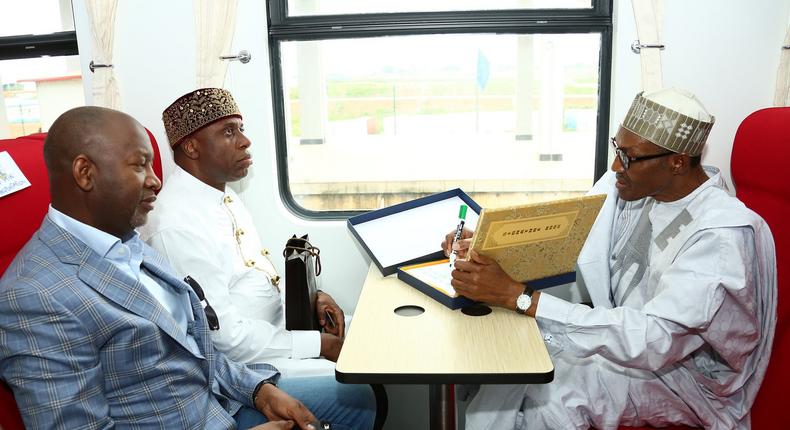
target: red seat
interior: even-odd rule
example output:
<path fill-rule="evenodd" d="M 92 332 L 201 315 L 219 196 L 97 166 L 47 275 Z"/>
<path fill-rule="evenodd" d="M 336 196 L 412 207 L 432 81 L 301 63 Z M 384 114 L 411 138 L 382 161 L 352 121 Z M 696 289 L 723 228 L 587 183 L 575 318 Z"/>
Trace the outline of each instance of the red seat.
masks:
<path fill-rule="evenodd" d="M 783 218 L 790 214 L 790 182 L 782 173 L 790 157 L 790 107 L 762 109 L 749 115 L 741 124 L 736 132 L 731 157 L 731 172 L 738 198 L 748 207 L 763 217 L 771 229 L 775 241 L 778 285 L 777 321 L 771 359 L 762 385 L 751 411 L 752 428 L 756 430 L 782 428 L 785 420 L 782 413 L 784 393 L 790 379 L 790 369 L 787 365 L 790 355 L 790 300 L 783 290 L 790 288 L 787 284 L 790 267 L 790 225 Z M 670 429 L 689 429 L 686 427 L 671 427 Z M 620 430 L 631 429 L 620 426 Z"/>
<path fill-rule="evenodd" d="M 9 140 L 0 140 L 0 152 L 7 151 L 32 186 L 0 198 L 0 223 L 3 239 L 0 243 L 0 273 L 3 273 L 14 257 L 38 228 L 46 212 L 50 199 L 48 178 L 43 159 L 43 145 L 46 134 L 41 133 Z M 7 430 L 25 429 L 10 390 L 5 384 L 0 384 L 0 408 L 3 412 L 0 416 L 0 428 Z"/>
<path fill-rule="evenodd" d="M 43 146 L 46 133 L 39 133 L 28 136 L 0 141 L 0 152 L 7 151 L 32 186 L 0 198 L 0 235 L 3 239 L 0 243 L 0 274 L 4 273 L 14 257 L 39 227 L 47 211 L 50 199 L 48 176 L 43 158 Z M 0 429 L 7 430 L 25 429 L 18 412 L 10 389 L 0 379 Z M 158 146 L 150 130 L 148 134 L 155 152 L 154 167 L 157 176 L 162 177 L 161 163 Z"/>
<path fill-rule="evenodd" d="M 622 426 L 617 430 L 656 430 L 656 428 L 652 427 L 626 427 Z M 672 426 L 668 427 L 662 427 L 659 429 L 664 430 L 690 430 L 694 429 L 694 428 L 683 426 Z"/>
<path fill-rule="evenodd" d="M 731 171 L 738 198 L 763 217 L 770 227 L 775 241 L 778 284 L 777 322 L 771 358 L 766 375 L 752 410 L 752 428 L 759 430 L 784 427 L 787 421 L 782 412 L 784 405 L 784 394 L 790 381 L 790 368 L 787 363 L 790 358 L 790 284 L 790 226 L 786 218 L 790 212 L 790 181 L 782 174 L 790 158 L 790 107 L 761 109 L 747 117 L 741 124 L 736 133 L 731 159 Z"/>

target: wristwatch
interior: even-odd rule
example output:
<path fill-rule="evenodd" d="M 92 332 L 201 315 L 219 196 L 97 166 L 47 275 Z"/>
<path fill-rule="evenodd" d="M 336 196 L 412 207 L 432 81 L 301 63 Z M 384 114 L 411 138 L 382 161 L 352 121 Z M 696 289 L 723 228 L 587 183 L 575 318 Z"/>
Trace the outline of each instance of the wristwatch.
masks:
<path fill-rule="evenodd" d="M 516 311 L 525 314 L 532 304 L 532 295 L 533 291 L 530 287 L 525 285 L 525 289 L 524 289 L 523 293 L 518 296 L 516 302 Z"/>

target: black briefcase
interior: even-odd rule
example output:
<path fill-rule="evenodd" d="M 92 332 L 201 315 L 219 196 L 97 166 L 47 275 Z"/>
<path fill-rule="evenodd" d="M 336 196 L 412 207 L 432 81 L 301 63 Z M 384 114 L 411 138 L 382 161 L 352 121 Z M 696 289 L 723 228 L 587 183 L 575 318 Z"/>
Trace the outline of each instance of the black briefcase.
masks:
<path fill-rule="evenodd" d="M 285 321 L 287 330 L 319 330 L 320 327 L 316 313 L 316 297 L 317 291 L 316 276 L 320 275 L 321 269 L 319 254 L 320 250 L 309 243 L 307 234 L 300 238 L 294 235 L 286 244 L 283 254 L 285 261 Z"/>

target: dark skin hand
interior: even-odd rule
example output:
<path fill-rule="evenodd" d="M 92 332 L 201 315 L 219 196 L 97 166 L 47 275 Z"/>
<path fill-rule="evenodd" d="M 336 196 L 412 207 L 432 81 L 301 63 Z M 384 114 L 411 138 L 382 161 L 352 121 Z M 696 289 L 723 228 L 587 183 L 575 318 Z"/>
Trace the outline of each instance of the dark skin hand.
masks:
<path fill-rule="evenodd" d="M 457 260 L 452 275 L 453 279 L 451 283 L 457 292 L 471 299 L 515 310 L 515 299 L 524 290 L 524 286 L 507 275 L 494 260 L 480 255 L 475 251 L 471 251 L 469 260 Z"/>
<path fill-rule="evenodd" d="M 321 343 L 320 352 L 321 356 L 333 362 L 337 362 L 343 343 L 345 332 L 345 324 L 344 313 L 331 296 L 325 292 L 319 291 L 316 296 L 316 313 L 320 326 L 325 330 L 321 335 Z M 327 315 L 331 315 L 331 320 Z"/>
<path fill-rule="evenodd" d="M 255 400 L 255 408 L 269 419 L 270 423 L 255 427 L 255 429 L 289 429 L 293 428 L 294 424 L 300 429 L 305 430 L 316 430 L 312 424 L 316 419 L 314 415 L 300 402 L 287 394 L 272 384 L 264 384 L 260 389 Z M 269 424 L 275 424 L 271 427 L 265 427 Z M 287 426 L 285 423 L 291 423 Z"/>
<path fill-rule="evenodd" d="M 331 296 L 323 291 L 319 291 L 316 296 L 316 311 L 318 320 L 325 333 L 328 333 L 338 337 L 343 340 L 345 332 L 345 324 L 344 313 Z M 327 315 L 328 312 L 331 317 L 331 322 Z"/>
<path fill-rule="evenodd" d="M 461 259 L 466 257 L 467 251 L 471 243 L 471 239 L 474 232 L 471 230 L 464 228 L 461 237 L 458 242 L 454 243 L 453 242 L 455 235 L 455 230 L 448 232 L 440 247 L 444 252 L 446 256 L 449 256 L 453 249 L 457 250 L 457 258 Z"/>
<path fill-rule="evenodd" d="M 470 260 L 456 260 L 455 268 L 452 272 L 452 279 L 451 283 L 456 292 L 468 298 L 512 310 L 516 310 L 516 299 L 524 292 L 524 284 L 514 280 L 502 270 L 498 263 L 492 259 L 479 254 L 475 251 L 470 251 Z M 533 304 L 526 314 L 534 317 L 540 293 L 535 291 L 532 295 Z"/>
<path fill-rule="evenodd" d="M 343 343 L 343 339 L 339 337 L 329 333 L 320 333 L 321 339 L 320 355 L 328 360 L 333 362 L 337 362 Z"/>
<path fill-rule="evenodd" d="M 441 246 L 447 257 L 453 249 L 457 251 L 457 258 L 452 275 L 453 279 L 451 283 L 457 293 L 473 300 L 487 303 L 512 310 L 516 310 L 516 301 L 519 295 L 524 292 L 524 284 L 517 282 L 504 272 L 496 261 L 472 251 L 468 259 L 469 249 L 474 231 L 464 229 L 460 239 L 454 243 L 455 230 L 447 233 Z M 535 291 L 532 295 L 532 306 L 527 310 L 527 315 L 534 317 L 540 293 Z"/>

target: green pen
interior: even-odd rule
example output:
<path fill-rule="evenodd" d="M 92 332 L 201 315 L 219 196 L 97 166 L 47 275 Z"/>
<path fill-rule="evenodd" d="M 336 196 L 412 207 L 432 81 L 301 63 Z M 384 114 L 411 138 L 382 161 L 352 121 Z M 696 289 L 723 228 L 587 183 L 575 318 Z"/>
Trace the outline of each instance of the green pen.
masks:
<path fill-rule="evenodd" d="M 459 221 L 451 247 L 459 240 L 460 240 L 465 222 L 466 215 L 467 211 L 467 205 L 461 204 L 458 217 Z M 449 263 L 450 267 L 453 267 L 458 254 L 457 250 L 453 249 L 449 257 Z"/>

